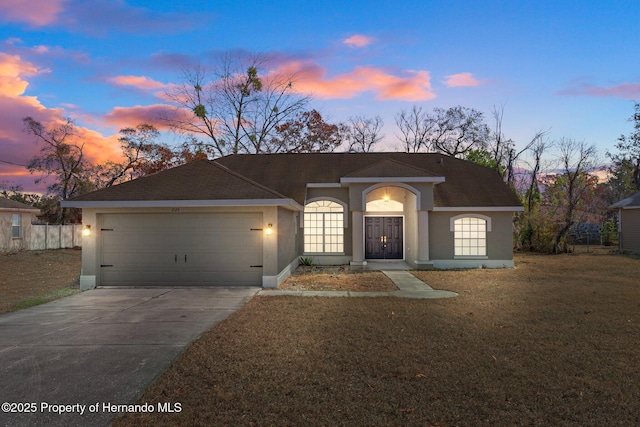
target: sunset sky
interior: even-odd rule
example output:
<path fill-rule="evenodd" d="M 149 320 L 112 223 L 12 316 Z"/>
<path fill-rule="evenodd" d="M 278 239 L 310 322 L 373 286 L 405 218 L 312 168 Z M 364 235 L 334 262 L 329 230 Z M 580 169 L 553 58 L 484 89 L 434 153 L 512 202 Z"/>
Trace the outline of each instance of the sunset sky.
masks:
<path fill-rule="evenodd" d="M 503 132 L 521 147 L 537 130 L 550 129 L 549 139 L 568 137 L 597 145 L 603 158 L 620 134 L 628 134 L 633 127 L 627 120 L 633 112 L 633 100 L 640 100 L 640 4 L 637 0 L 593 1 L 584 0 L 490 1 L 455 0 L 398 2 L 386 1 L 263 1 L 1 0 L 0 5 L 0 184 L 21 186 L 27 191 L 42 191 L 23 166 L 38 152 L 34 137 L 22 132 L 22 118 L 29 115 L 47 125 L 69 116 L 76 121 L 88 157 L 96 163 L 118 155 L 118 129 L 146 121 L 155 123 L 158 112 L 168 108 L 162 94 L 180 79 L 182 69 L 207 64 L 221 52 L 237 50 L 274 55 L 274 67 L 297 70 L 300 88 L 314 95 L 310 108 L 317 108 L 328 121 L 345 121 L 350 115 L 381 116 L 385 124 L 385 142 L 377 151 L 400 150 L 394 117 L 401 109 L 464 106 L 484 111 L 489 123 L 493 106 L 504 106 Z"/>

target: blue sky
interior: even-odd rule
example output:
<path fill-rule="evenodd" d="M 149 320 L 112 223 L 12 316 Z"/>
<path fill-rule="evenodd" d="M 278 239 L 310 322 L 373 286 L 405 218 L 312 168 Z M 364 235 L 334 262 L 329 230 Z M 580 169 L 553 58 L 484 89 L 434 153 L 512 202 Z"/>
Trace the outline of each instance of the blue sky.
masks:
<path fill-rule="evenodd" d="M 0 183 L 21 185 L 28 191 L 40 189 L 24 168 L 7 163 L 26 164 L 38 149 L 32 137 L 23 133 L 21 118 L 29 115 L 49 125 L 69 116 L 77 122 L 89 158 L 97 162 L 118 156 L 117 130 L 147 120 L 167 105 L 160 93 L 179 81 L 182 68 L 209 63 L 218 53 L 235 49 L 277 55 L 277 66 L 297 69 L 302 78 L 301 87 L 316 95 L 309 108 L 317 108 L 330 121 L 343 121 L 352 115 L 381 116 L 385 123 L 385 143 L 378 150 L 398 149 L 394 117 L 401 109 L 463 106 L 483 110 L 489 123 L 492 106 L 504 106 L 503 132 L 522 147 L 537 130 L 550 129 L 549 139 L 568 137 L 597 145 L 602 158 L 620 134 L 630 133 L 634 100 L 640 100 L 640 4 L 636 1 L 422 1 L 395 3 L 387 1 L 314 2 L 298 1 L 249 2 L 245 1 L 147 1 L 13 0 L 0 3 Z"/>

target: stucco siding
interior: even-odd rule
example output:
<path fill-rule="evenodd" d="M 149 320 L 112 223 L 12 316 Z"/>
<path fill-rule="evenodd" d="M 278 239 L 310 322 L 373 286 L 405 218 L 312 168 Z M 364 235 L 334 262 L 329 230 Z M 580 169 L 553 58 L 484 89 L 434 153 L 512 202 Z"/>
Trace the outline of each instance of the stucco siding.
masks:
<path fill-rule="evenodd" d="M 0 252 L 10 252 L 30 249 L 29 244 L 31 237 L 31 222 L 35 219 L 35 215 L 29 213 L 19 212 L 0 212 Z M 12 237 L 12 218 L 14 214 L 20 215 L 21 226 L 20 233 L 20 237 L 16 238 Z"/>
<path fill-rule="evenodd" d="M 621 222 L 621 230 L 622 250 L 624 251 L 640 253 L 640 209 L 622 209 L 620 218 Z"/>
<path fill-rule="evenodd" d="M 282 208 L 278 208 L 278 225 L 277 229 L 278 249 L 278 271 L 281 271 L 287 267 L 298 255 L 297 242 L 297 226 L 296 213 Z"/>
<path fill-rule="evenodd" d="M 486 236 L 487 254 L 485 259 L 490 260 L 513 260 L 513 247 L 512 212 L 430 212 L 429 219 L 430 230 L 429 241 L 430 258 L 433 260 L 451 260 L 455 259 L 454 244 L 454 234 L 451 230 L 450 223 L 452 217 L 462 214 L 474 214 L 486 216 L 491 218 L 491 231 L 487 232 Z M 482 260 L 480 257 L 478 263 L 482 265 Z"/>

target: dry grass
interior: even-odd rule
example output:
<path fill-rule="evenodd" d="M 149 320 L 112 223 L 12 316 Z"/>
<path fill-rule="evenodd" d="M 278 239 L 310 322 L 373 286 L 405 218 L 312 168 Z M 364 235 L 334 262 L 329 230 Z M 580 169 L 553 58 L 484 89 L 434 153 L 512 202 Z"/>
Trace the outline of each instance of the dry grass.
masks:
<path fill-rule="evenodd" d="M 71 294 L 78 290 L 81 265 L 81 251 L 76 249 L 60 249 L 56 250 L 23 251 L 15 253 L 0 253 L 0 314 L 20 308 L 45 302 Z"/>
<path fill-rule="evenodd" d="M 418 273 L 431 287 L 459 292 L 459 297 L 439 300 L 409 300 L 397 298 L 342 298 L 258 297 L 198 339 L 144 395 L 140 402 L 181 402 L 182 413 L 128 415 L 117 420 L 115 425 L 232 425 L 243 426 L 344 425 L 485 426 L 540 425 L 567 426 L 640 425 L 640 260 L 616 256 L 552 256 L 518 255 L 516 270 L 435 271 Z"/>

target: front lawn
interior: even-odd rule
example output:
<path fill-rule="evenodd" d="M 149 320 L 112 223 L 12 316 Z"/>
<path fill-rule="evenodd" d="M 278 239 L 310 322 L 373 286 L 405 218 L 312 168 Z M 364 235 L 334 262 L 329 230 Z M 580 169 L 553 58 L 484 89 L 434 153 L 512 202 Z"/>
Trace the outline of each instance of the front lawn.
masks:
<path fill-rule="evenodd" d="M 377 298 L 258 297 L 198 339 L 139 400 L 144 403 L 180 402 L 181 413 L 130 414 L 117 420 L 115 425 L 236 425 L 240 426 L 359 425 L 469 426 L 538 425 L 569 426 L 640 425 L 640 260 L 608 255 L 517 255 L 515 270 L 483 270 L 416 273 L 433 288 L 456 291 L 459 297 L 437 300 L 410 300 L 391 297 Z"/>

